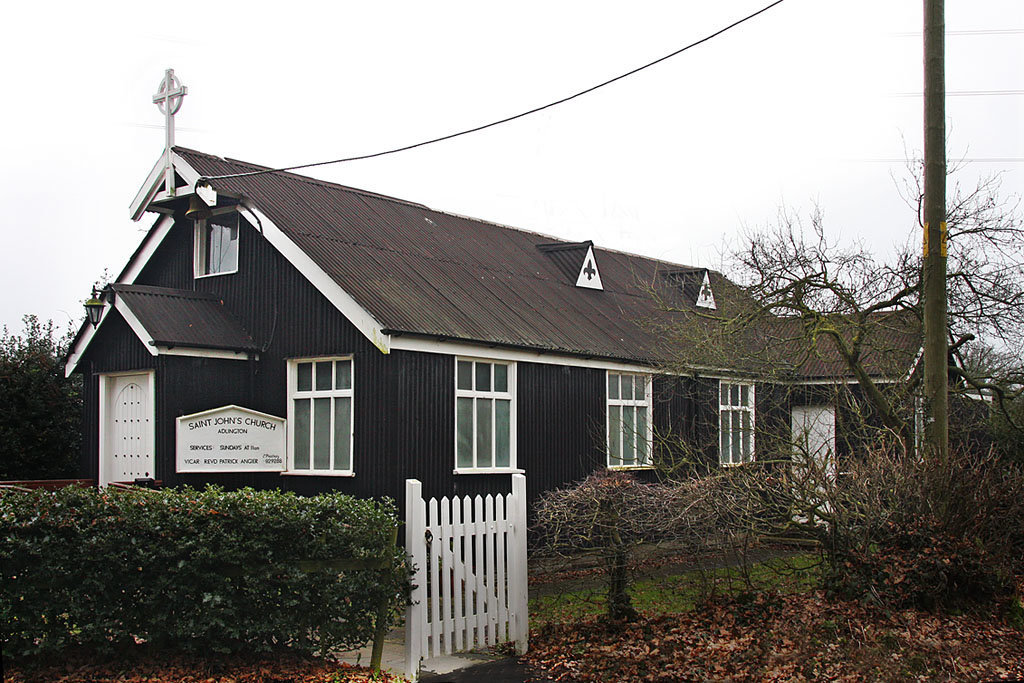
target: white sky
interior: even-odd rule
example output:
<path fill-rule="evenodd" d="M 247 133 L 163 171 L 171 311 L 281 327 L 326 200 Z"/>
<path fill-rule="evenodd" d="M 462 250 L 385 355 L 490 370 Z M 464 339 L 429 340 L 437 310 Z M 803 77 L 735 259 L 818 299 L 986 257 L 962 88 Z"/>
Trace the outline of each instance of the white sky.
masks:
<path fill-rule="evenodd" d="M 641 2 L 397 2 L 248 2 L 24 2 L 5 5 L 0 45 L 0 228 L 3 238 L 0 284 L 0 324 L 17 330 L 26 312 L 63 322 L 80 319 L 90 286 L 105 269 L 117 275 L 153 220 L 129 221 L 128 206 L 163 148 L 162 117 L 150 99 L 170 66 L 190 90 L 177 119 L 177 144 L 266 165 L 288 165 L 372 152 L 471 127 L 558 99 L 677 49 L 767 4 L 768 0 Z M 882 253 L 916 235 L 915 216 L 899 197 L 894 179 L 905 177 L 904 157 L 922 150 L 922 98 L 897 94 L 921 91 L 921 0 L 788 0 L 765 15 L 650 70 L 542 114 L 457 140 L 385 158 L 309 170 L 310 175 L 493 221 L 683 263 L 719 267 L 721 248 L 742 230 L 770 224 L 782 204 L 804 215 L 818 202 L 834 237 L 861 238 Z M 1019 160 L 969 163 L 959 181 L 1002 171 L 1004 194 L 1024 193 L 1024 1 L 1019 0 L 951 0 L 947 2 L 947 91 L 1017 91 L 1004 94 L 947 98 L 949 156 Z"/>

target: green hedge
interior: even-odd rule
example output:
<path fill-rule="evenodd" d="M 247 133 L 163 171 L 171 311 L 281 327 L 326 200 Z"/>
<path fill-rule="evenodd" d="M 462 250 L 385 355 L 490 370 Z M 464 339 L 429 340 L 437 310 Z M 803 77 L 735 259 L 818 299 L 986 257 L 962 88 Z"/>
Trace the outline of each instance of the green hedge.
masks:
<path fill-rule="evenodd" d="M 386 606 L 389 623 L 406 604 L 409 574 L 404 550 L 391 544 L 398 516 L 392 503 L 328 494 L 307 498 L 275 491 L 171 490 L 140 492 L 69 487 L 55 492 L 8 492 L 0 495 L 0 609 L 4 657 L 57 653 L 75 645 L 110 653 L 142 641 L 158 647 L 215 652 L 266 650 L 282 645 L 310 651 L 356 646 L 372 638 L 379 609 Z M 301 568 L 300 560 L 359 558 L 382 568 L 350 570 Z"/>

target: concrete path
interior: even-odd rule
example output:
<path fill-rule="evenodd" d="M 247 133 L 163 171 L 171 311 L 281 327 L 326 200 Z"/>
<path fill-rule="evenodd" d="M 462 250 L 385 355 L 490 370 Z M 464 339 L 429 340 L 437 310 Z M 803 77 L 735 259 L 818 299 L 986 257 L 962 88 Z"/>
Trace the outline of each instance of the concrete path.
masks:
<path fill-rule="evenodd" d="M 423 674 L 419 680 L 423 683 L 514 683 L 539 682 L 549 680 L 533 671 L 530 667 L 520 663 L 514 658 L 502 658 L 494 661 L 478 664 L 465 668 L 456 670 L 446 674 Z"/>
<path fill-rule="evenodd" d="M 421 668 L 421 680 L 433 680 L 439 683 L 449 679 L 444 676 L 478 665 L 512 661 L 516 660 L 486 653 L 476 652 L 463 652 L 423 660 Z M 385 639 L 381 667 L 396 675 L 405 675 L 404 628 L 397 628 L 390 631 Z M 368 666 L 371 660 L 372 644 L 367 644 L 361 648 L 338 653 L 334 656 L 340 661 L 355 665 Z M 454 680 L 479 680 L 471 678 L 455 678 Z M 493 679 L 490 683 L 496 683 L 507 679 Z"/>

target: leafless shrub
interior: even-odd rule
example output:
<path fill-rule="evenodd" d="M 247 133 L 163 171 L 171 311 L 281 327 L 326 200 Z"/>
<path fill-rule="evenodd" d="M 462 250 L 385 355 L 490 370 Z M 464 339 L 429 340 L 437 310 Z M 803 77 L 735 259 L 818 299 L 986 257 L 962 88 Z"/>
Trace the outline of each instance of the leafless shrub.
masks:
<path fill-rule="evenodd" d="M 745 472 L 735 470 L 665 483 L 645 483 L 624 472 L 598 472 L 575 486 L 545 493 L 536 507 L 536 529 L 539 549 L 549 557 L 576 558 L 585 553 L 595 553 L 605 575 L 607 613 L 612 620 L 628 620 L 636 617 L 628 592 L 630 563 L 642 549 L 650 554 L 652 548 L 664 547 L 702 567 L 701 560 L 711 556 L 719 560 L 723 554 L 734 553 L 742 565 L 743 551 L 751 547 L 755 529 L 746 521 L 758 517 L 759 501 L 746 498 L 751 487 L 735 485 Z"/>
<path fill-rule="evenodd" d="M 664 545 L 691 558 L 731 556 L 743 568 L 745 553 L 765 540 L 817 548 L 824 563 L 826 584 L 838 592 L 874 599 L 890 606 L 957 607 L 992 598 L 1004 590 L 1012 573 L 1024 571 L 1024 470 L 989 453 L 956 454 L 945 467 L 934 461 L 905 455 L 901 450 L 877 447 L 860 452 L 838 471 L 834 461 L 795 451 L 778 459 L 761 461 L 675 482 L 643 483 L 627 473 L 597 473 L 576 486 L 546 493 L 537 506 L 537 529 L 544 553 L 568 558 L 591 552 L 598 558 L 605 577 L 607 615 L 614 620 L 628 620 L 636 616 L 629 594 L 629 563 L 641 549 Z"/>
<path fill-rule="evenodd" d="M 792 465 L 769 473 L 753 468 L 733 481 L 742 491 L 732 501 L 748 499 L 731 521 L 763 535 L 777 535 L 816 543 L 826 564 L 826 584 L 840 593 L 872 598 L 893 607 L 913 606 L 929 608 L 960 607 L 990 599 L 1008 588 L 1011 575 L 1024 570 L 1024 470 L 988 452 L 956 453 L 948 465 L 895 451 L 877 448 L 862 451 L 839 471 L 826 460 L 796 457 Z"/>

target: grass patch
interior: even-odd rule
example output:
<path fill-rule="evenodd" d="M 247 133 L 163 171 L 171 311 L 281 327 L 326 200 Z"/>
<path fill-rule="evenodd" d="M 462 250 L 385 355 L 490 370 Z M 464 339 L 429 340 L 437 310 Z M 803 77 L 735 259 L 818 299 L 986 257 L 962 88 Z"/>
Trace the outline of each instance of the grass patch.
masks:
<path fill-rule="evenodd" d="M 1024 633 L 1024 592 L 1021 595 L 1014 598 L 1010 603 L 1007 614 L 1007 621 L 1011 626 Z"/>
<path fill-rule="evenodd" d="M 639 580 L 629 590 L 635 609 L 649 616 L 688 612 L 704 599 L 713 596 L 734 596 L 753 591 L 773 591 L 785 594 L 804 592 L 818 587 L 820 582 L 819 559 L 815 554 L 803 554 L 752 564 L 746 572 L 736 567 L 694 571 Z M 603 576 L 597 575 L 595 587 L 538 597 L 530 601 L 531 619 L 540 622 L 563 622 L 601 615 L 605 612 L 605 586 L 601 582 Z"/>

